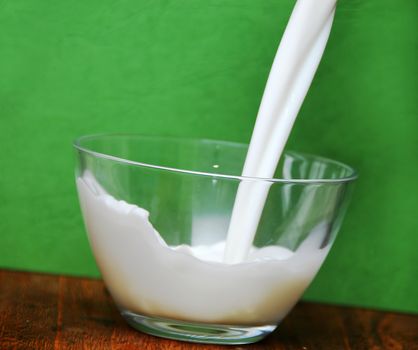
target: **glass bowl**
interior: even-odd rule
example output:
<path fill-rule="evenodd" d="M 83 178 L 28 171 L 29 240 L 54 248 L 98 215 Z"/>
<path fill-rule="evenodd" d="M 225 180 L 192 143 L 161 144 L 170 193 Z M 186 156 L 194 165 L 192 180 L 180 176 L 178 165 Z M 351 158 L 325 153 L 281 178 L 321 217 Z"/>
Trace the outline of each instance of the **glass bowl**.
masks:
<path fill-rule="evenodd" d="M 132 327 L 153 335 L 175 339 L 206 343 L 243 344 L 258 341 L 273 331 L 299 299 L 316 274 L 332 246 L 346 209 L 351 185 L 356 176 L 352 168 L 339 162 L 315 156 L 291 152 L 284 153 L 273 179 L 240 177 L 248 145 L 228 142 L 201 139 L 197 140 L 114 134 L 81 137 L 75 141 L 76 160 L 76 182 L 83 216 L 91 247 L 105 283 L 122 315 Z M 228 234 L 231 215 L 239 185 L 265 189 L 266 199 L 255 225 L 254 238 L 250 240 L 241 258 L 231 263 L 225 251 L 238 245 Z M 238 219 L 243 228 L 247 226 L 254 198 L 249 196 L 249 211 Z"/>

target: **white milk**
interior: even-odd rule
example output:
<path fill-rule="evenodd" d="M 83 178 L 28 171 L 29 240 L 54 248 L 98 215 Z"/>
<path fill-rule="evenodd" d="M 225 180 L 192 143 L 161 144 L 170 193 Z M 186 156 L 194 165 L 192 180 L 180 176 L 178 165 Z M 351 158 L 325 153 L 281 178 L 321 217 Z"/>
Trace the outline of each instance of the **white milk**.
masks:
<path fill-rule="evenodd" d="M 329 36 L 335 11 L 336 0 L 298 0 L 296 4 L 276 54 L 264 93 L 253 132 L 242 175 L 246 177 L 272 178 L 296 117 L 308 90 L 320 61 Z M 259 182 L 243 181 L 240 185 L 236 197 L 229 228 L 224 261 L 228 263 L 238 263 L 244 260 L 252 244 L 271 183 L 267 182 Z"/>
<path fill-rule="evenodd" d="M 245 181 L 239 186 L 227 240 L 211 245 L 169 247 L 148 220 L 148 212 L 136 206 L 113 198 L 103 190 L 90 173 L 85 172 L 82 178 L 76 179 L 82 210 L 95 257 L 106 283 L 114 298 L 121 308 L 140 314 L 200 322 L 246 325 L 261 325 L 276 324 L 294 305 L 310 282 L 326 256 L 329 246 L 319 249 L 326 232 L 327 222 L 317 226 L 294 253 L 283 247 L 271 246 L 258 249 L 252 246 L 254 236 L 269 188 L 269 183 Z M 331 27 L 336 0 L 298 0 L 274 61 L 260 108 L 245 164 L 243 176 L 267 178 L 272 177 L 296 116 L 312 80 L 326 44 Z"/>
<path fill-rule="evenodd" d="M 90 172 L 86 171 L 82 177 L 77 178 L 77 186 L 82 210 L 91 245 L 97 262 L 104 279 L 117 304 L 122 308 L 139 314 L 198 322 L 243 325 L 273 325 L 283 318 L 297 301 L 316 273 L 328 252 L 330 246 L 320 249 L 320 245 L 326 233 L 326 223 L 319 224 L 295 252 L 279 246 L 271 246 L 260 248 L 251 247 L 245 261 L 239 264 L 222 264 L 225 240 L 212 245 L 188 246 L 184 245 L 173 247 L 168 246 L 149 221 L 147 211 L 134 205 L 117 200 L 105 192 Z"/>

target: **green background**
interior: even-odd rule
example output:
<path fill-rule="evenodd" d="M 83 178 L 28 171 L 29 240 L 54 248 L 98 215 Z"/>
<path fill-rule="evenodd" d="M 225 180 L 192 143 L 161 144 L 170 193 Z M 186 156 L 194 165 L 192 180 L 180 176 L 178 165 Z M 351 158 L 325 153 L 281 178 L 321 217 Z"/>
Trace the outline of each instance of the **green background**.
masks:
<path fill-rule="evenodd" d="M 74 186 L 72 140 L 78 135 L 101 132 L 135 132 L 149 134 L 212 138 L 248 142 L 271 63 L 294 2 L 289 0 L 96 0 L 92 1 L 0 0 L 0 267 L 82 275 L 98 275 L 84 232 Z M 417 28 L 418 8 L 416 0 L 340 0 L 334 26 L 324 58 L 291 135 L 288 148 L 339 159 L 357 168 L 360 174 L 349 211 L 333 250 L 305 299 L 418 312 L 418 185 Z"/>

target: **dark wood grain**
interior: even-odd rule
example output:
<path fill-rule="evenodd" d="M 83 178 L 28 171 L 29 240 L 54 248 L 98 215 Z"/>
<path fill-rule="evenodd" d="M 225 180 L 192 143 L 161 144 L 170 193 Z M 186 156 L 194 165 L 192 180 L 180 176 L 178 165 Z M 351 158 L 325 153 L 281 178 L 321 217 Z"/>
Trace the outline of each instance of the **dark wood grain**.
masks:
<path fill-rule="evenodd" d="M 356 350 L 369 349 L 411 350 L 418 349 L 418 316 L 405 314 L 375 311 L 357 308 L 342 307 L 310 303 L 300 303 L 272 335 L 260 343 L 244 346 L 223 346 L 192 344 L 162 339 L 146 335 L 131 329 L 120 316 L 103 284 L 100 280 L 0 270 L 0 350 L 17 349 L 99 349 L 184 350 L 216 350 L 225 349 L 266 350 L 275 349 L 279 350 L 344 349 Z"/>

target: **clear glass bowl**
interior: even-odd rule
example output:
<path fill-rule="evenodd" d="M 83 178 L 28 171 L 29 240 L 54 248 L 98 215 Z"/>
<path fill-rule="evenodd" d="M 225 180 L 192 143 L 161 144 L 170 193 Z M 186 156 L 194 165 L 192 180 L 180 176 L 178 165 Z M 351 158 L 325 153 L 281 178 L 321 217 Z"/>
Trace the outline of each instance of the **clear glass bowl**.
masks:
<path fill-rule="evenodd" d="M 356 177 L 355 170 L 342 163 L 320 157 L 291 152 L 283 155 L 273 179 L 240 177 L 247 149 L 246 145 L 221 141 L 180 139 L 117 134 L 80 137 L 74 144 L 76 153 L 76 179 L 82 213 L 93 253 L 106 285 L 122 314 L 129 324 L 137 329 L 153 335 L 196 342 L 242 344 L 258 341 L 273 331 L 298 300 L 319 269 L 332 245 L 341 223 L 347 205 L 351 184 Z M 262 185 L 269 191 L 251 248 L 243 261 L 232 264 L 224 262 L 224 254 L 229 224 L 239 183 Z"/>

